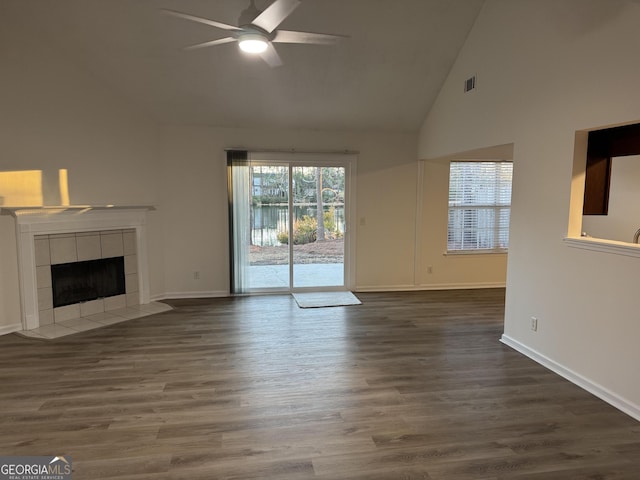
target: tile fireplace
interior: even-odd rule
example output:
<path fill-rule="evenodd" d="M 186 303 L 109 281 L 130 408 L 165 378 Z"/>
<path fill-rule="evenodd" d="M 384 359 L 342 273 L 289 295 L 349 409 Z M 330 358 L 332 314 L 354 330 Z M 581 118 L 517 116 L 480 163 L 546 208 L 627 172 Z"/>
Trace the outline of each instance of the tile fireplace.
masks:
<path fill-rule="evenodd" d="M 2 211 L 11 214 L 15 219 L 17 238 L 22 320 L 22 327 L 25 331 L 87 315 L 149 303 L 149 292 L 146 232 L 146 214 L 154 207 L 144 206 L 90 206 L 67 207 L 13 208 L 3 206 Z M 85 272 L 95 276 L 96 265 L 112 263 L 105 277 L 117 282 L 122 280 L 123 286 L 96 285 L 104 280 L 76 278 L 78 273 L 69 275 L 60 283 L 67 289 L 72 288 L 88 290 L 88 292 L 67 292 L 67 300 L 54 308 L 52 272 L 68 271 Z"/>

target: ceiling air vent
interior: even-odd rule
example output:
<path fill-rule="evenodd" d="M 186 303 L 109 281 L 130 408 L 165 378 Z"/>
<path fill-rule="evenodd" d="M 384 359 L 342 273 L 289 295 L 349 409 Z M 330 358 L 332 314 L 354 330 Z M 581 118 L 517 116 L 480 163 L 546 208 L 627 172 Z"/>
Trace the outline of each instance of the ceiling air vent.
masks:
<path fill-rule="evenodd" d="M 465 93 L 475 89 L 476 83 L 476 77 L 475 75 L 465 80 L 464 85 L 464 91 Z"/>

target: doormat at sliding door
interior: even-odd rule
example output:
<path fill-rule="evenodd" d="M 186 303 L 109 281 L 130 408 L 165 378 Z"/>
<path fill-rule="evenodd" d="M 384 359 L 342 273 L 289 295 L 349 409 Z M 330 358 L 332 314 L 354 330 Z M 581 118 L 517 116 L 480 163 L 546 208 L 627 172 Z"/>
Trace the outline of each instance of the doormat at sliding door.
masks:
<path fill-rule="evenodd" d="M 303 293 L 294 293 L 292 294 L 300 308 L 316 308 L 341 306 L 358 305 L 362 303 L 353 293 L 346 291 L 348 292 L 325 292 Z"/>

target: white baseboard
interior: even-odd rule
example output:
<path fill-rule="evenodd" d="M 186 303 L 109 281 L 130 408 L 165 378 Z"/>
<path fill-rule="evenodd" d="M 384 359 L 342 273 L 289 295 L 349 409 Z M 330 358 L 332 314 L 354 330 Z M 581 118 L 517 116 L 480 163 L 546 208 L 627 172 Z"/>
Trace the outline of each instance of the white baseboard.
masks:
<path fill-rule="evenodd" d="M 403 291 L 411 291 L 416 290 L 416 285 L 381 285 L 379 286 L 357 286 L 352 289 L 352 291 L 359 292 L 380 292 Z"/>
<path fill-rule="evenodd" d="M 473 289 L 482 289 L 505 288 L 507 283 L 503 282 L 499 282 L 497 283 L 462 283 L 440 284 L 423 284 L 419 285 L 419 290 L 450 290 Z"/>
<path fill-rule="evenodd" d="M 7 325 L 3 326 L 0 326 L 0 335 L 4 335 L 16 332 L 22 330 L 22 326 L 21 322 L 16 324 Z"/>
<path fill-rule="evenodd" d="M 228 291 L 200 291 L 196 292 L 169 292 L 162 294 L 154 295 L 151 297 L 151 301 L 156 301 L 170 299 L 185 299 L 208 298 L 214 298 L 227 297 L 230 295 Z"/>
<path fill-rule="evenodd" d="M 506 283 L 472 283 L 464 284 L 456 283 L 454 284 L 434 284 L 412 285 L 387 285 L 365 286 L 357 286 L 351 290 L 357 292 L 382 292 L 405 291 L 451 290 L 462 289 L 478 289 L 505 288 Z M 217 298 L 231 296 L 230 291 L 198 291 L 196 292 L 169 292 L 161 294 L 152 295 L 150 301 L 157 301 L 169 299 Z"/>
<path fill-rule="evenodd" d="M 503 334 L 500 341 L 506 345 L 521 353 L 587 391 L 640 422 L 640 406 L 628 401 L 615 393 L 600 385 L 565 367 L 542 354 L 528 347 L 508 336 Z"/>
<path fill-rule="evenodd" d="M 382 292 L 405 291 L 418 291 L 441 290 L 452 290 L 475 289 L 505 288 L 507 284 L 503 282 L 501 283 L 471 283 L 431 284 L 409 285 L 393 285 L 371 286 L 358 286 L 352 291 L 361 292 Z"/>

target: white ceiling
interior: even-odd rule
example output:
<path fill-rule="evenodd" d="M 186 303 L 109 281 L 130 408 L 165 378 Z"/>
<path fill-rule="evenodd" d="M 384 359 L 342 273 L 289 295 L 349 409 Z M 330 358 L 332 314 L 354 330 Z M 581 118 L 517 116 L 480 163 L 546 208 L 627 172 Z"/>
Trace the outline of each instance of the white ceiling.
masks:
<path fill-rule="evenodd" d="M 132 103 L 152 115 L 161 123 L 208 125 L 213 126 L 408 131 L 418 130 L 442 85 L 482 5 L 482 0 L 306 0 L 279 26 L 285 29 L 349 35 L 348 39 L 335 46 L 278 44 L 277 48 L 284 63 L 282 67 L 270 68 L 262 60 L 241 55 L 235 43 L 190 51 L 181 50 L 184 46 L 226 36 L 225 31 L 161 14 L 160 8 L 176 10 L 236 25 L 239 13 L 249 5 L 247 0 L 1 0 L 5 19 L 34 34 Z M 264 9 L 272 0 L 255 0 L 258 8 Z"/>

